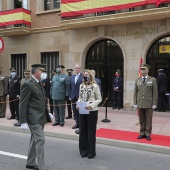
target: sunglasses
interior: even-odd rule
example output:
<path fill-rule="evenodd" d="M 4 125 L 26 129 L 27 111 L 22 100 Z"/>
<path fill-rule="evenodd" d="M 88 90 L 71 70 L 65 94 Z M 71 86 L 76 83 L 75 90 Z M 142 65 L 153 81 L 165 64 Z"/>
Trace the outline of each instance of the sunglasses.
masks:
<path fill-rule="evenodd" d="M 141 68 L 141 70 L 145 70 L 145 68 Z"/>

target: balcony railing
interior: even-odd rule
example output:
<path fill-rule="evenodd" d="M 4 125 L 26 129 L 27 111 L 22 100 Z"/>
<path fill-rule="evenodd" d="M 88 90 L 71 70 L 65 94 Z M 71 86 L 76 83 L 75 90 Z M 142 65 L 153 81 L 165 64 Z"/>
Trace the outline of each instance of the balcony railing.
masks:
<path fill-rule="evenodd" d="M 27 10 L 23 8 L 18 8 L 16 9 L 4 11 L 1 11 L 0 14 L 0 35 L 8 36 L 13 35 L 24 34 L 28 34 L 30 32 L 31 26 L 31 11 Z"/>

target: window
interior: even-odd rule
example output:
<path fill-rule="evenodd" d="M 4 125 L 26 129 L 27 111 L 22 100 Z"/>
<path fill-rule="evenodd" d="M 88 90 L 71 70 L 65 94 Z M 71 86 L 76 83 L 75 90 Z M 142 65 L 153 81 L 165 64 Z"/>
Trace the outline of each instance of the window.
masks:
<path fill-rule="evenodd" d="M 48 10 L 59 9 L 60 7 L 60 0 L 44 0 L 44 10 Z"/>
<path fill-rule="evenodd" d="M 17 8 L 23 8 L 28 9 L 28 0 L 14 0 L 14 9 Z"/>
<path fill-rule="evenodd" d="M 27 54 L 23 53 L 24 54 L 11 54 L 11 67 L 14 67 L 17 71 L 17 76 L 21 77 L 22 79 L 23 75 L 23 72 L 26 68 L 27 70 Z"/>
<path fill-rule="evenodd" d="M 47 65 L 47 69 L 46 67 L 48 77 L 51 78 L 51 74 L 50 74 L 52 70 L 55 70 L 57 65 L 59 65 L 59 53 L 58 51 L 56 52 L 42 52 L 41 55 L 41 63 L 43 63 Z"/>

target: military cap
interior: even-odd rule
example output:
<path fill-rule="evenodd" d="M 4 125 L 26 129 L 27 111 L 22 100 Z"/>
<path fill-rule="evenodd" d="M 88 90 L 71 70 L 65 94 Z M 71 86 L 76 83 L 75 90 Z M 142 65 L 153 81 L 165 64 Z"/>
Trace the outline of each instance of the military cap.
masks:
<path fill-rule="evenodd" d="M 51 74 L 56 74 L 56 72 L 57 71 L 53 70 L 52 69 Z"/>
<path fill-rule="evenodd" d="M 30 73 L 30 70 L 24 70 L 24 73 Z"/>
<path fill-rule="evenodd" d="M 45 71 L 46 64 L 34 64 L 30 67 L 37 68 L 42 71 Z"/>
<path fill-rule="evenodd" d="M 150 66 L 147 64 L 142 64 L 140 68 L 146 68 L 150 69 Z"/>
<path fill-rule="evenodd" d="M 74 69 L 68 69 L 65 71 L 70 72 L 74 71 L 72 70 Z"/>
<path fill-rule="evenodd" d="M 121 70 L 118 69 L 116 72 L 118 72 L 119 76 L 121 74 Z"/>
<path fill-rule="evenodd" d="M 59 65 L 55 68 L 66 68 L 62 65 Z"/>
<path fill-rule="evenodd" d="M 10 72 L 16 72 L 15 68 L 11 67 L 13 68 L 10 68 Z"/>
<path fill-rule="evenodd" d="M 163 69 L 158 69 L 158 72 L 163 72 L 165 70 Z"/>

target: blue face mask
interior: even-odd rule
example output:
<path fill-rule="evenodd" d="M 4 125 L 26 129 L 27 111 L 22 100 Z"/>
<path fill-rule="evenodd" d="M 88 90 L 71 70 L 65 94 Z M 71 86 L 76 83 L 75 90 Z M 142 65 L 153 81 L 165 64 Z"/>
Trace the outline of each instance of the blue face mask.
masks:
<path fill-rule="evenodd" d="M 56 70 L 57 73 L 61 73 L 61 70 L 57 69 Z"/>
<path fill-rule="evenodd" d="M 11 76 L 13 77 L 16 76 L 16 72 L 11 72 Z"/>

